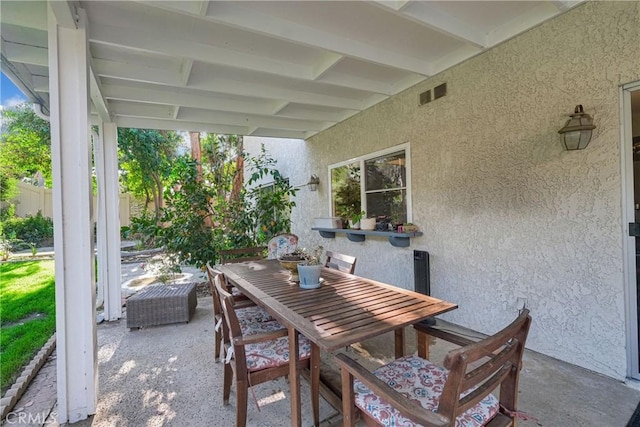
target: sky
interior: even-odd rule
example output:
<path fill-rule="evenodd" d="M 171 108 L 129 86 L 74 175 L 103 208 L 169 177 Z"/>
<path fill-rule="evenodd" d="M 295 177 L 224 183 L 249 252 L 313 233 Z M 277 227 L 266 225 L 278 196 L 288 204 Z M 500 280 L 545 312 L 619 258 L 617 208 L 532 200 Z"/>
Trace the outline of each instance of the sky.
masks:
<path fill-rule="evenodd" d="M 14 106 L 22 102 L 26 101 L 26 97 L 22 93 L 5 75 L 4 73 L 0 73 L 1 76 L 0 81 L 0 104 L 2 108 Z"/>

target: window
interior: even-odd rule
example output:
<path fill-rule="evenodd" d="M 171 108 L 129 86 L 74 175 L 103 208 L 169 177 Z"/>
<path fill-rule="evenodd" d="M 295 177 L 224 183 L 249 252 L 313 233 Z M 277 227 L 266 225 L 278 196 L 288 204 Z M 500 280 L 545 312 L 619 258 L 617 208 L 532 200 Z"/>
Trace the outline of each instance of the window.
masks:
<path fill-rule="evenodd" d="M 409 153 L 409 146 L 407 144 L 379 152 L 330 166 L 332 215 L 348 219 L 358 215 L 361 211 L 365 211 L 368 217 L 387 217 L 395 224 L 406 223 L 411 220 L 410 216 Z"/>

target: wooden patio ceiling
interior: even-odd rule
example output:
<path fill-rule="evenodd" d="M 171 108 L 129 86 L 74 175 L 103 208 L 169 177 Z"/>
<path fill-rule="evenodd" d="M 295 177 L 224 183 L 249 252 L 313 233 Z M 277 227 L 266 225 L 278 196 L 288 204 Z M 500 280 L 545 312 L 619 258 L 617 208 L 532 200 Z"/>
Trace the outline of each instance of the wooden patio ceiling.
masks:
<path fill-rule="evenodd" d="M 118 126 L 201 131 L 287 138 L 307 138 L 425 79 L 566 11 L 582 1 L 208 1 L 52 1 L 52 9 L 58 18 L 72 23 L 79 7 L 87 12 L 92 84 L 93 115 L 115 121 Z M 0 7 L 2 71 L 46 112 L 48 104 L 47 3 L 42 1 L 1 1 Z"/>

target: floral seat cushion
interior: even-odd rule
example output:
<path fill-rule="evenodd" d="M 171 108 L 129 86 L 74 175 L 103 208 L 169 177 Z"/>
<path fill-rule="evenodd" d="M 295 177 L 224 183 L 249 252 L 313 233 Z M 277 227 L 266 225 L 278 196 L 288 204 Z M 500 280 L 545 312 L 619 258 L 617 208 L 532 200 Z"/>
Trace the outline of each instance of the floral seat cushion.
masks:
<path fill-rule="evenodd" d="M 289 339 L 285 336 L 271 341 L 245 345 L 245 352 L 248 370 L 253 371 L 285 365 L 289 363 Z M 310 357 L 311 345 L 308 339 L 300 334 L 299 339 L 299 358 L 303 360 Z M 276 322 L 265 322 L 268 323 L 278 323 Z"/>
<path fill-rule="evenodd" d="M 373 372 L 376 376 L 397 391 L 426 409 L 436 412 L 440 396 L 448 375 L 448 370 L 433 364 L 427 360 L 414 355 L 401 358 L 379 368 Z M 384 426 L 393 426 L 412 427 L 420 425 L 401 415 L 395 408 L 382 400 L 359 381 L 354 380 L 355 404 L 363 411 L 371 416 Z M 491 394 L 458 417 L 455 423 L 455 427 L 479 427 L 484 425 L 496 415 L 499 409 L 499 403 L 496 397 Z"/>
<path fill-rule="evenodd" d="M 250 318 L 241 320 L 239 317 L 239 322 L 241 330 L 243 336 L 272 332 L 279 330 L 285 329 L 285 327 L 275 320 L 271 319 L 272 320 L 261 321 Z"/>
<path fill-rule="evenodd" d="M 252 322 L 263 322 L 276 321 L 267 311 L 260 307 L 256 305 L 257 306 L 250 306 L 242 308 L 239 308 L 235 310 L 238 320 L 241 326 L 244 324 Z"/>
<path fill-rule="evenodd" d="M 298 241 L 298 237 L 293 234 L 283 234 L 274 237 L 269 240 L 267 249 L 268 251 L 267 259 L 277 259 L 281 255 L 290 253 L 294 251 L 297 247 Z"/>

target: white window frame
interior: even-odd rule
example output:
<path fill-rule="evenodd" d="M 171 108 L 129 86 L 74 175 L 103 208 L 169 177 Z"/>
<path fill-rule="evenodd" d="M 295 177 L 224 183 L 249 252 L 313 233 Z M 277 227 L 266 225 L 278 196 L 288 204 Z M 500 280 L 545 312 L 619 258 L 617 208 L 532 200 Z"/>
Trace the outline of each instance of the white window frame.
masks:
<path fill-rule="evenodd" d="M 412 222 L 412 209 L 411 164 L 410 145 L 408 142 L 398 145 L 347 160 L 328 165 L 328 189 L 329 211 L 332 216 L 336 216 L 334 209 L 332 182 L 332 170 L 336 168 L 346 166 L 355 163 L 360 163 L 361 179 L 360 183 L 361 197 L 361 208 L 366 211 L 366 200 L 365 181 L 366 177 L 364 173 L 365 169 L 365 161 L 403 151 L 405 152 L 406 186 L 405 184 L 406 194 L 407 220 L 408 223 Z"/>

